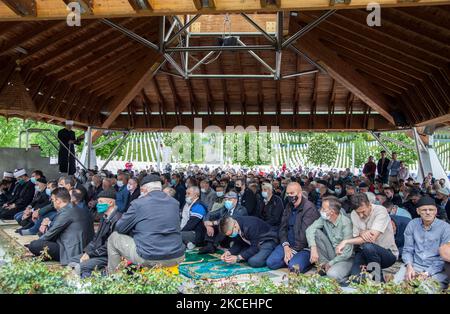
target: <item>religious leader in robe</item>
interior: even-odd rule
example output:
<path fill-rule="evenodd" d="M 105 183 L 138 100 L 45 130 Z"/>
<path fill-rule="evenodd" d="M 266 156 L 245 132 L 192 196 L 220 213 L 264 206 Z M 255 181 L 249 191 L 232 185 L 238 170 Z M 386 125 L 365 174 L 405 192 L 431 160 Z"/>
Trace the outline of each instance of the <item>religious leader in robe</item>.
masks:
<path fill-rule="evenodd" d="M 81 140 L 84 136 L 82 135 L 78 138 L 76 138 L 75 133 L 72 129 L 73 125 L 74 124 L 72 120 L 67 120 L 65 123 L 65 128 L 61 129 L 58 133 L 58 139 L 64 144 L 63 146 L 60 142 L 58 158 L 59 170 L 62 173 L 67 173 L 68 175 L 72 175 L 76 172 L 75 161 L 74 154 L 75 156 L 75 150 L 74 145 L 79 145 Z M 72 154 L 69 154 L 67 148 L 69 148 Z"/>

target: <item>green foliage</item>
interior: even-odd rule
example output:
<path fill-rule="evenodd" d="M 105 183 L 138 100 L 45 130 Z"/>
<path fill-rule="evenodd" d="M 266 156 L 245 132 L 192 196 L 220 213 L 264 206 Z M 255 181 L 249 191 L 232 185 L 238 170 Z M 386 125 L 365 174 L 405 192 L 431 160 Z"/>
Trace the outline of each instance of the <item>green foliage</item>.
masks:
<path fill-rule="evenodd" d="M 417 155 L 415 150 L 411 150 L 407 148 L 398 145 L 391 142 L 385 141 L 386 145 L 391 152 L 397 152 L 397 160 L 404 161 L 406 165 L 410 166 L 416 163 L 418 159 Z M 408 136 L 404 133 L 400 133 L 387 133 L 386 136 L 397 140 L 414 147 L 415 145 L 414 141 Z"/>
<path fill-rule="evenodd" d="M 165 270 L 158 268 L 137 268 L 133 270 L 132 274 L 127 273 L 129 272 L 125 268 L 109 276 L 103 276 L 99 273 L 95 273 L 90 277 L 83 280 L 83 287 L 85 287 L 87 293 L 98 294 L 174 294 L 179 292 L 179 289 L 182 283 L 182 279 L 179 275 L 175 275 Z"/>
<path fill-rule="evenodd" d="M 349 285 L 353 288 L 356 289 L 356 293 L 363 294 L 433 294 L 442 293 L 441 288 L 439 282 L 427 276 L 420 276 L 410 282 L 404 281 L 400 283 L 396 283 L 392 281 L 389 281 L 386 283 L 377 282 L 372 279 L 370 274 L 365 273 L 363 279 L 357 282 L 353 282 Z"/>
<path fill-rule="evenodd" d="M 10 261 L 0 267 L 0 293 L 33 294 L 49 294 L 76 293 L 76 288 L 70 282 L 68 271 L 57 266 L 52 267 L 42 262 L 42 258 L 23 258 L 19 255 L 15 254 Z"/>
<path fill-rule="evenodd" d="M 335 142 L 326 134 L 320 133 L 311 138 L 308 144 L 306 151 L 306 157 L 309 162 L 315 165 L 320 166 L 324 165 L 331 166 L 335 162 L 337 155 L 337 146 Z"/>
<path fill-rule="evenodd" d="M 103 159 L 106 159 L 111 153 L 115 148 L 115 147 L 119 145 L 121 138 L 118 139 L 113 141 L 97 149 L 96 148 L 96 153 L 97 157 L 99 157 Z M 100 137 L 96 140 L 94 144 L 96 145 L 101 143 L 120 134 L 122 132 L 112 132 L 107 135 L 104 135 Z M 125 145 L 122 145 L 118 150 L 116 153 L 117 156 L 122 156 L 124 153 L 124 149 Z M 84 143 L 81 143 L 81 145 L 79 145 L 79 151 L 81 151 Z"/>
<path fill-rule="evenodd" d="M 23 120 L 16 118 L 7 119 L 4 117 L 0 116 L 0 147 L 16 147 L 18 144 L 18 138 L 20 130 L 22 126 Z"/>

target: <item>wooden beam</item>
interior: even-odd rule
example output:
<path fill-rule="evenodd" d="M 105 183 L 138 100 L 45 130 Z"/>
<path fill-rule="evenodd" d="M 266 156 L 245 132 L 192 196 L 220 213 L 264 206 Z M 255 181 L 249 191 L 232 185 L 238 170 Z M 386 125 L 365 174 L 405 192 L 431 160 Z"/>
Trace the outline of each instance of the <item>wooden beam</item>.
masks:
<path fill-rule="evenodd" d="M 92 2 L 95 0 L 63 0 L 66 5 L 67 5 L 72 2 L 78 2 L 80 5 L 84 14 L 93 14 L 94 3 Z"/>
<path fill-rule="evenodd" d="M 439 124 L 443 123 L 446 124 L 449 122 L 450 122 L 450 112 L 447 114 L 442 116 L 418 123 L 415 125 L 419 127 L 425 126 Z"/>
<path fill-rule="evenodd" d="M 145 85 L 149 83 L 152 78 L 155 71 L 162 61 L 162 56 L 153 51 L 149 51 L 148 57 L 143 62 L 137 66 L 133 75 L 129 77 L 126 85 L 125 86 L 114 99 L 110 106 L 113 110 L 108 116 L 106 120 L 102 123 L 101 127 L 106 128 L 110 127 L 114 121 L 118 118 L 123 110 L 126 109 L 129 104 L 142 89 Z M 93 141 L 99 137 L 103 133 L 98 131 L 93 131 Z"/>
<path fill-rule="evenodd" d="M 280 8 L 281 6 L 281 0 L 260 0 L 261 9 L 262 8 Z"/>
<path fill-rule="evenodd" d="M 309 121 L 312 117 L 308 114 L 301 114 L 297 116 L 299 128 L 292 129 L 292 115 L 281 115 L 280 120 L 278 125 L 281 130 L 295 130 L 328 131 L 333 130 L 366 131 L 365 118 L 365 114 L 354 114 L 350 127 L 345 127 L 346 117 L 343 115 L 336 115 L 332 130 L 328 126 L 328 118 L 326 114 L 316 115 L 313 129 L 309 125 Z M 224 130 L 227 125 L 241 125 L 244 127 L 251 126 L 264 125 L 268 126 L 272 125 L 276 118 L 274 114 L 266 114 L 260 117 L 257 115 L 246 115 L 243 125 L 241 114 L 234 114 L 229 116 L 229 122 L 227 124 L 221 115 L 217 115 L 211 116 L 211 124 L 216 125 Z M 142 115 L 136 115 L 134 123 L 135 130 L 170 130 L 179 124 L 175 115 L 166 115 L 166 123 L 164 127 L 153 126 L 149 128 L 145 128 L 145 117 Z M 368 114 L 366 119 L 373 119 L 374 123 L 373 125 L 375 130 L 392 130 L 396 129 L 381 116 L 377 114 Z M 127 128 L 129 125 L 129 117 L 121 114 L 110 128 Z M 182 115 L 180 124 L 186 126 L 192 130 L 194 126 L 194 116 L 188 115 Z M 202 114 L 196 117 L 203 119 L 203 125 L 206 126 L 205 121 L 208 121 L 208 115 Z M 154 115 L 155 118 L 159 115 Z"/>
<path fill-rule="evenodd" d="M 389 101 L 373 87 L 371 83 L 356 71 L 354 67 L 346 62 L 333 51 L 326 47 L 314 34 L 314 29 L 302 37 L 302 40 L 295 46 L 306 53 L 313 58 L 318 59 L 318 63 L 322 65 L 327 70 L 328 74 L 365 102 L 394 125 L 394 120 L 390 112 L 390 108 Z"/>
<path fill-rule="evenodd" d="M 19 16 L 26 17 L 36 17 L 37 15 L 36 1 L 34 0 L 2 0 L 6 6 Z"/>
<path fill-rule="evenodd" d="M 338 4 L 332 5 L 329 1 L 319 0 L 310 0 L 306 1 L 290 0 L 275 1 L 276 5 L 269 5 L 261 6 L 261 1 L 251 0 L 209 0 L 209 7 L 203 7 L 199 10 L 199 4 L 195 5 L 190 1 L 178 1 L 156 0 L 146 1 L 152 4 L 153 10 L 143 10 L 135 11 L 128 1 L 123 0 L 113 1 L 78 0 L 88 9 L 92 9 L 93 13 L 84 15 L 83 18 L 127 17 L 172 15 L 183 15 L 199 13 L 204 14 L 213 14 L 236 13 L 242 12 L 249 13 L 267 13 L 279 11 L 281 9 L 285 11 L 300 11 L 327 10 L 332 8 L 347 9 L 364 9 L 374 0 L 365 0 L 353 1 L 348 4 Z M 67 16 L 67 12 L 63 5 L 65 3 L 60 0 L 1 0 L 13 7 L 4 8 L 0 12 L 0 20 L 66 20 Z M 441 5 L 447 3 L 443 0 L 423 0 L 416 2 L 404 2 L 400 3 L 390 0 L 377 0 L 382 8 L 389 7 L 403 7 L 422 6 Z M 35 6 L 36 14 L 19 11 L 22 15 L 15 14 L 13 10 L 17 10 L 16 4 L 19 2 L 28 7 L 33 3 L 38 2 L 44 4 Z M 272 2 L 268 0 L 262 3 Z"/>
<path fill-rule="evenodd" d="M 151 3 L 147 0 L 128 0 L 128 1 L 131 6 L 136 12 L 140 12 L 144 10 L 148 10 L 152 11 L 153 9 Z"/>

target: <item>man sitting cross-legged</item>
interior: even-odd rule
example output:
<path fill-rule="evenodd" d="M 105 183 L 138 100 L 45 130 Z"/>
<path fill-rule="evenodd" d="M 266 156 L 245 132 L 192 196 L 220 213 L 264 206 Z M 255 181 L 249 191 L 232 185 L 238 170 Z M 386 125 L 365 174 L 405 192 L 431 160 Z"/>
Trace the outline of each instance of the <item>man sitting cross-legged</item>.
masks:
<path fill-rule="evenodd" d="M 89 214 L 78 207 L 74 207 L 70 204 L 71 199 L 69 191 L 64 188 L 57 188 L 51 192 L 51 198 L 53 205 L 57 212 L 57 214 L 52 221 L 44 220 L 41 225 L 41 231 L 45 232 L 38 240 L 32 241 L 29 245 L 29 250 L 36 256 L 40 255 L 44 248 L 48 247 L 48 254 L 52 260 L 59 261 L 63 265 L 67 265 L 70 261 L 72 257 L 81 254 L 85 246 L 92 240 L 94 233 L 92 220 Z"/>
<path fill-rule="evenodd" d="M 323 199 L 322 206 L 320 210 L 321 218 L 317 219 L 306 231 L 306 235 L 311 251 L 310 263 L 319 263 L 326 275 L 337 280 L 339 282 L 344 282 L 350 273 L 352 262 L 353 245 L 349 244 L 345 246 L 342 254 L 336 256 L 335 248 L 344 240 L 352 238 L 352 225 L 351 221 L 348 217 L 341 213 L 341 204 L 336 197 L 331 196 Z"/>
<path fill-rule="evenodd" d="M 78 270 L 81 277 L 83 278 L 91 275 L 92 271 L 97 270 L 102 270 L 107 266 L 108 262 L 107 242 L 108 238 L 114 229 L 116 222 L 120 219 L 121 215 L 116 204 L 116 192 L 112 189 L 100 192 L 98 196 L 98 202 L 96 205 L 97 212 L 102 215 L 99 227 L 92 241 L 84 248 L 83 253 L 72 258 L 70 265 L 74 267 Z"/>
<path fill-rule="evenodd" d="M 116 225 L 115 231 L 110 236 L 107 243 L 108 255 L 108 272 L 112 273 L 116 271 L 121 261 L 122 257 L 134 264 L 153 267 L 154 266 L 165 266 L 169 267 L 177 265 L 184 260 L 184 256 L 185 246 L 183 245 L 180 227 L 179 204 L 176 200 L 162 191 L 162 186 L 159 175 L 147 175 L 142 179 L 141 192 L 141 197 L 131 202 L 129 209 L 126 211 Z"/>
<path fill-rule="evenodd" d="M 425 273 L 440 282 L 443 288 L 448 284 L 448 280 L 444 270 L 444 261 L 440 255 L 440 247 L 445 244 L 450 242 L 450 225 L 447 223 L 437 218 L 437 207 L 434 200 L 428 196 L 424 196 L 419 201 L 417 211 L 421 218 L 416 218 L 411 221 L 406 228 L 404 235 L 405 241 L 402 254 L 402 258 L 405 264 L 395 276 L 394 280 L 398 282 L 405 280 L 409 281 L 413 279 L 420 273 Z"/>
<path fill-rule="evenodd" d="M 382 273 L 382 269 L 392 266 L 398 258 L 399 253 L 395 242 L 394 233 L 390 217 L 386 209 L 382 206 L 369 203 L 366 193 L 357 193 L 350 198 L 351 204 L 353 210 L 351 213 L 351 220 L 353 224 L 353 238 L 343 240 L 336 248 L 337 255 L 343 254 L 345 248 L 348 244 L 357 245 L 355 256 L 351 272 L 351 275 L 356 276 L 355 280 L 358 280 L 363 266 L 367 266 L 368 271 L 375 270 L 375 279 L 384 280 Z"/>
<path fill-rule="evenodd" d="M 234 263 L 242 261 L 247 261 L 250 266 L 255 268 L 266 266 L 266 260 L 278 243 L 278 238 L 277 231 L 260 218 L 252 216 L 237 216 L 233 218 L 229 216 L 221 219 L 219 226 L 221 233 L 233 240 L 233 244 L 230 249 L 222 255 L 222 260 L 228 263 Z"/>
<path fill-rule="evenodd" d="M 279 231 L 279 239 L 281 244 L 276 247 L 267 260 L 267 266 L 272 269 L 277 269 L 288 266 L 289 270 L 304 273 L 311 267 L 310 258 L 310 254 L 306 237 L 306 230 L 320 215 L 313 203 L 303 196 L 300 184 L 296 182 L 292 182 L 287 187 L 286 194 L 288 199 L 288 203 L 285 208 L 283 214 Z"/>

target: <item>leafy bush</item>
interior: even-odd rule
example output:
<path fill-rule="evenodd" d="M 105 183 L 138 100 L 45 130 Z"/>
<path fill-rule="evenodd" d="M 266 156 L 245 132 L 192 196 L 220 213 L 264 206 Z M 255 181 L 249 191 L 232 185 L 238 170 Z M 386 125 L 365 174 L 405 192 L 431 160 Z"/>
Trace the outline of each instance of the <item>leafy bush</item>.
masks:
<path fill-rule="evenodd" d="M 30 259 L 31 258 L 23 258 L 16 253 L 10 260 L 0 267 L 0 293 L 32 294 L 67 294 L 76 292 L 76 287 L 71 282 L 69 277 L 70 273 L 67 269 L 63 269 L 58 266 L 53 266 L 43 263 L 43 257 Z"/>
<path fill-rule="evenodd" d="M 87 278 L 82 281 L 83 292 L 95 294 L 174 294 L 179 292 L 179 289 L 182 283 L 182 276 L 172 274 L 160 268 L 136 268 L 130 274 L 128 269 L 123 269 L 109 276 L 103 276 L 99 273 L 94 273 L 91 277 Z"/>

